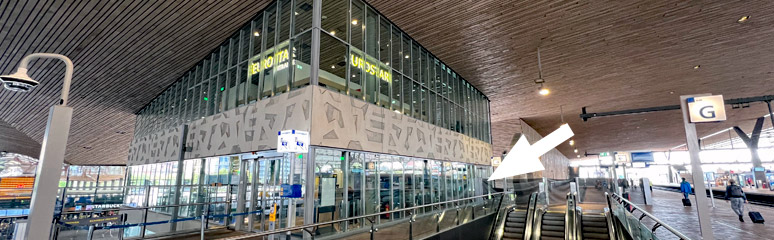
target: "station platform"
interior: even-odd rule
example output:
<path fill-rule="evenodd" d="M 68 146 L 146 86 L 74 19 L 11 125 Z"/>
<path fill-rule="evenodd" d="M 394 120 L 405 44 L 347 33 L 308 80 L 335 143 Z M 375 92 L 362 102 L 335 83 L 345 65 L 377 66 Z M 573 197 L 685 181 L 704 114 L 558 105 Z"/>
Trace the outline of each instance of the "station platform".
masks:
<path fill-rule="evenodd" d="M 774 228 L 769 227 L 765 224 L 758 224 L 752 223 L 746 213 L 752 207 L 755 211 L 759 211 L 765 219 L 774 221 L 774 208 L 755 204 L 746 204 L 745 211 L 745 222 L 739 222 L 738 218 L 731 208 L 730 203 L 719 199 L 715 199 L 715 208 L 710 203 L 710 211 L 715 239 L 770 239 L 774 238 Z M 638 205 L 644 208 L 658 218 L 692 239 L 701 239 L 697 213 L 696 211 L 695 196 L 690 196 L 694 207 L 683 207 L 681 202 L 682 194 L 676 192 L 654 189 L 653 196 L 654 201 L 653 205 Z M 664 229 L 659 229 L 655 232 L 660 239 L 677 239 L 676 237 Z M 647 219 L 643 220 L 649 227 L 656 223 Z"/>

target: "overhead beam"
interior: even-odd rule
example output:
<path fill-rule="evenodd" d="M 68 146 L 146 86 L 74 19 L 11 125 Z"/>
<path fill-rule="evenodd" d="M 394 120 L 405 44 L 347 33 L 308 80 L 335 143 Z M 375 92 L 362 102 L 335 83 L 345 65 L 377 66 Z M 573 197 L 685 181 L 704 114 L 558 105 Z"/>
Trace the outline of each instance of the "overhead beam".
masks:
<path fill-rule="evenodd" d="M 663 106 L 643 108 L 623 110 L 606 112 L 592 113 L 587 113 L 586 107 L 582 107 L 582 112 L 580 115 L 580 117 L 584 122 L 591 118 L 612 116 L 638 114 L 652 112 L 674 110 L 679 110 L 681 105 L 669 105 L 667 106 Z M 743 104 L 755 102 L 764 102 L 768 103 L 774 100 L 774 95 L 766 95 L 764 96 L 760 96 L 745 98 L 740 98 L 724 100 L 725 104 L 732 105 Z"/>

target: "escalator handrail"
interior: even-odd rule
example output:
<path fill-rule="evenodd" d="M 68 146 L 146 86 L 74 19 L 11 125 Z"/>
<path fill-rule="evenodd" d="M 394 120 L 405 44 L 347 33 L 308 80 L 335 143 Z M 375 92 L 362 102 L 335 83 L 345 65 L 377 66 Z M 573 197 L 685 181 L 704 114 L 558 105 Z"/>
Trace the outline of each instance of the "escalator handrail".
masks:
<path fill-rule="evenodd" d="M 527 217 L 525 221 L 525 226 L 523 235 L 523 239 L 528 240 L 530 239 L 532 231 L 534 225 L 533 222 L 535 218 L 534 214 L 535 214 L 536 210 L 537 198 L 538 193 L 536 192 L 535 192 L 531 194 L 528 204 Z"/>
<path fill-rule="evenodd" d="M 607 224 L 608 231 L 609 237 L 610 240 L 616 239 L 616 234 L 614 225 L 612 212 L 611 209 L 607 208 L 604 208 L 604 212 Z"/>
<path fill-rule="evenodd" d="M 565 239 L 575 240 L 579 239 L 577 234 L 578 230 L 577 229 L 579 225 L 578 222 L 579 219 L 577 213 L 577 193 L 569 192 L 566 197 L 567 201 L 567 208 L 565 214 Z"/>
<path fill-rule="evenodd" d="M 619 204 L 627 204 L 635 210 L 637 210 L 643 213 L 643 215 L 648 217 L 652 220 L 658 225 L 662 226 L 668 230 L 676 236 L 683 240 L 689 240 L 691 239 L 678 231 L 656 217 L 650 213 L 646 211 L 640 207 L 614 193 L 610 194 L 606 192 L 605 195 L 607 199 L 608 207 L 612 210 L 612 201 L 616 201 L 618 205 Z M 642 221 L 640 217 L 640 222 Z M 655 231 L 655 228 L 652 230 Z"/>

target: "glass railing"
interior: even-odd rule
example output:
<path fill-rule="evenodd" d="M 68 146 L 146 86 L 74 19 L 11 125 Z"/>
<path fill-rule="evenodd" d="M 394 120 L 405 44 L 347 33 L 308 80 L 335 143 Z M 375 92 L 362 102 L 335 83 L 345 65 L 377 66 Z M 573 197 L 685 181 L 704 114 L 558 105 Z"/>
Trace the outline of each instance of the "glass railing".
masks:
<path fill-rule="evenodd" d="M 514 193 L 496 193 L 436 203 L 400 209 L 319 223 L 305 225 L 238 236 L 224 239 L 258 239 L 269 236 L 288 238 L 298 238 L 305 234 L 313 238 L 339 238 L 345 236 L 355 239 L 367 238 L 374 239 L 422 239 L 469 222 L 494 214 L 496 216 L 514 205 L 516 198 Z M 335 225 L 333 226 L 351 225 L 356 222 L 358 223 L 359 229 L 347 232 L 334 231 L 325 233 L 318 231 L 321 227 Z M 403 216 L 402 218 L 379 224 L 377 219 L 386 215 Z M 433 211 L 417 214 L 420 210 L 432 207 Z"/>
<path fill-rule="evenodd" d="M 57 219 L 57 223 L 54 230 L 54 239 L 114 239 L 154 237 L 175 234 L 195 232 L 223 227 L 235 214 L 226 214 L 227 202 L 213 202 L 209 203 L 200 203 L 143 207 L 127 207 L 98 209 L 63 212 Z"/>
<path fill-rule="evenodd" d="M 614 193 L 612 194 L 605 193 L 607 200 L 608 206 L 612 213 L 618 220 L 622 229 L 616 231 L 619 235 L 625 232 L 628 233 L 631 239 L 648 239 L 657 240 L 660 238 L 656 236 L 655 232 L 658 228 L 663 227 L 673 234 L 676 237 L 682 240 L 691 240 L 684 235 L 636 205 Z M 651 229 L 641 221 L 646 216 L 656 223 Z M 638 217 L 634 215 L 635 210 L 642 214 Z"/>

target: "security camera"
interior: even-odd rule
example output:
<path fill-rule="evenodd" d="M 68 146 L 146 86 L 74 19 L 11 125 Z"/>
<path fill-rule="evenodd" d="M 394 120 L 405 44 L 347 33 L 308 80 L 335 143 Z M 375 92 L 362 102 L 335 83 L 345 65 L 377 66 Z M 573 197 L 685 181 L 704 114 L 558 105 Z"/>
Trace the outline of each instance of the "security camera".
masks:
<path fill-rule="evenodd" d="M 23 92 L 27 92 L 31 90 L 39 84 L 39 82 L 31 78 L 27 74 L 27 68 L 19 68 L 18 71 L 10 75 L 6 75 L 0 76 L 0 81 L 6 89 L 13 91 Z"/>

